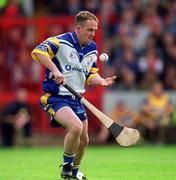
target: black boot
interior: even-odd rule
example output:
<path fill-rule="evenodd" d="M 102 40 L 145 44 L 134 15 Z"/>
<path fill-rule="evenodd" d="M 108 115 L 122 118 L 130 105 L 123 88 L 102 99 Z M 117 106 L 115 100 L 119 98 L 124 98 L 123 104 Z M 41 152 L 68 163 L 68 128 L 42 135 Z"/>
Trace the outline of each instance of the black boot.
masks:
<path fill-rule="evenodd" d="M 61 178 L 66 179 L 64 180 L 70 179 L 74 176 L 72 176 L 72 171 L 73 165 L 71 163 L 67 163 L 60 166 L 63 166 L 61 174 Z"/>

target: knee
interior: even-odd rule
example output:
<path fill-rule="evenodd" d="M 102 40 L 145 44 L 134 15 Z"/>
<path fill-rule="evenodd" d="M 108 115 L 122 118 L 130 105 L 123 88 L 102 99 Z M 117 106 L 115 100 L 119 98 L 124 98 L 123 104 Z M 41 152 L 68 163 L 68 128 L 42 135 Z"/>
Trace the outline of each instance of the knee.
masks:
<path fill-rule="evenodd" d="M 82 147 L 86 147 L 89 143 L 89 136 L 87 134 L 86 136 L 81 138 L 80 140 L 80 144 Z"/>
<path fill-rule="evenodd" d="M 72 124 L 72 125 L 69 130 L 73 133 L 71 134 L 75 134 L 77 136 L 81 135 L 83 128 L 83 126 L 81 122 L 79 122 Z"/>

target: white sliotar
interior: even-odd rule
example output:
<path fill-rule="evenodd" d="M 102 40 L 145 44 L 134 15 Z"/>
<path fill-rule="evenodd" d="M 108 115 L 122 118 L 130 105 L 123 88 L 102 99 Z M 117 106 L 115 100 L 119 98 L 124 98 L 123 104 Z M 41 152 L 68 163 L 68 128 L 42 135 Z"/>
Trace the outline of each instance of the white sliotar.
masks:
<path fill-rule="evenodd" d="M 99 57 L 100 61 L 104 61 L 104 62 L 108 61 L 109 57 L 106 53 L 102 53 L 102 55 L 101 53 Z"/>

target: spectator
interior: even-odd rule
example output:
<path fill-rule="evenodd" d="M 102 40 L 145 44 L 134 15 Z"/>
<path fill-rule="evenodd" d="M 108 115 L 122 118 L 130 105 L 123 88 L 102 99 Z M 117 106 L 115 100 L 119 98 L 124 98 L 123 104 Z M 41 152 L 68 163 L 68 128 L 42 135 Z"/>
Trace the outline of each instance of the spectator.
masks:
<path fill-rule="evenodd" d="M 33 79 L 33 74 L 34 76 L 32 69 L 32 63 L 31 59 L 30 54 L 27 48 L 25 47 L 26 48 L 21 48 L 18 53 L 17 58 L 12 68 L 13 75 L 12 80 L 13 86 L 11 87 L 15 88 L 22 87 L 27 87 L 25 88 L 29 89 L 33 86 L 31 85 L 35 85 Z M 27 77 L 29 78 L 26 78 Z"/>
<path fill-rule="evenodd" d="M 1 130 L 2 141 L 2 145 L 5 146 L 9 147 L 15 145 L 15 136 L 17 132 L 18 131 L 22 129 L 24 134 L 23 133 L 24 139 L 24 145 L 30 145 L 31 141 L 32 131 L 31 112 L 29 104 L 27 102 L 27 91 L 24 89 L 17 89 L 15 96 L 16 94 L 15 100 L 11 102 L 8 104 L 7 105 L 2 112 Z"/>
<path fill-rule="evenodd" d="M 162 45 L 162 49 L 161 47 L 162 54 L 161 54 L 165 60 L 165 65 L 170 64 L 172 64 L 175 65 L 172 63 L 173 59 L 172 61 L 172 56 L 170 50 L 174 45 L 176 41 L 176 38 L 173 36 L 175 35 L 169 32 L 167 32 L 163 34 L 161 43 Z"/>
<path fill-rule="evenodd" d="M 126 9 L 121 15 L 120 23 L 117 25 L 117 31 L 122 31 L 124 28 L 125 30 L 126 31 L 128 36 L 131 37 L 133 33 L 132 31 L 133 31 L 134 26 L 135 14 L 134 10 L 129 8 L 130 9 Z"/>
<path fill-rule="evenodd" d="M 84 0 L 83 3 L 82 7 L 83 6 L 82 8 L 85 10 L 87 10 L 93 13 L 97 14 L 98 10 L 98 1 L 94 0 Z"/>
<path fill-rule="evenodd" d="M 111 35 L 114 35 L 116 25 L 117 25 L 118 18 L 117 17 L 117 12 L 119 11 L 116 11 L 116 6 L 115 8 L 113 0 L 102 0 L 100 4 L 98 5 L 100 6 L 99 11 L 102 17 L 103 28 L 104 30 L 104 35 L 105 39 L 107 37 L 114 37 Z"/>
<path fill-rule="evenodd" d="M 140 72 L 142 76 L 142 80 L 144 80 L 145 74 L 150 73 L 154 73 L 156 76 L 158 80 L 159 80 L 163 72 L 163 67 L 164 69 L 163 65 L 164 65 L 162 60 L 159 57 L 155 49 L 148 49 L 145 56 L 140 58 L 138 64 L 139 68 L 139 72 Z"/>
<path fill-rule="evenodd" d="M 5 82 L 4 83 L 6 87 L 5 88 L 5 89 L 10 90 L 14 89 L 13 84 L 13 75 L 12 71 L 15 63 L 17 59 L 17 57 L 21 44 L 25 42 L 22 42 L 21 32 L 20 28 L 16 27 L 13 28 L 9 29 L 7 29 L 5 35 L 2 39 L 3 46 L 2 48 L 4 56 L 4 68 L 5 68 L 7 72 L 5 77 L 4 78 Z"/>
<path fill-rule="evenodd" d="M 121 70 L 121 78 L 119 83 L 117 83 L 117 88 L 123 90 L 135 90 L 137 88 L 136 85 L 135 81 L 136 79 L 135 73 L 129 69 L 125 66 L 123 66 Z"/>
<path fill-rule="evenodd" d="M 81 2 L 78 0 L 67 0 L 67 6 L 68 12 L 70 15 L 74 15 L 80 10 Z"/>
<path fill-rule="evenodd" d="M 129 67 L 127 68 L 131 70 L 136 74 L 138 73 L 138 67 L 135 57 L 134 53 L 131 48 L 127 48 L 125 49 L 124 49 L 122 53 L 120 59 L 119 57 L 118 62 L 115 62 L 114 65 L 116 69 L 118 69 L 119 72 L 120 70 L 123 66 Z"/>
<path fill-rule="evenodd" d="M 109 117 L 119 124 L 123 126 L 132 127 L 136 127 L 139 121 L 138 116 L 138 114 L 130 109 L 124 100 L 119 100 L 116 105 L 114 109 L 110 112 Z M 111 137 L 107 128 L 103 125 L 102 125 L 101 129 L 98 135 L 97 140 L 100 143 L 105 143 L 109 141 L 107 140 L 111 140 Z"/>
<path fill-rule="evenodd" d="M 110 61 L 112 61 L 110 65 L 114 70 L 114 72 L 119 73 L 123 64 L 127 64 L 129 67 L 130 68 L 136 69 L 135 61 L 133 52 L 131 52 L 132 45 L 132 41 L 131 40 L 126 34 L 127 33 L 125 29 L 124 29 L 120 32 L 120 36 L 118 37 L 117 38 L 116 47 L 113 47 L 113 51 L 110 57 L 114 58 Z"/>
<path fill-rule="evenodd" d="M 172 90 L 176 89 L 176 67 L 172 66 L 174 65 L 170 65 L 166 67 L 164 79 L 163 81 L 164 87 L 166 90 Z"/>
<path fill-rule="evenodd" d="M 134 29 L 133 27 L 133 35 L 132 37 L 133 45 L 132 45 L 135 52 L 135 53 L 140 54 L 143 49 L 145 49 L 145 48 L 147 44 L 148 39 L 150 38 L 151 28 L 151 20 L 146 13 L 145 11 L 142 16 L 141 18 L 140 16 L 141 20 L 140 23 L 136 24 L 135 27 Z"/>
<path fill-rule="evenodd" d="M 145 73 L 143 77 L 143 80 L 142 78 L 140 82 L 139 83 L 139 87 L 138 85 L 139 90 L 149 90 L 158 82 L 158 78 L 155 72 L 151 72 L 149 71 Z"/>
<path fill-rule="evenodd" d="M 144 100 L 143 105 L 140 110 L 141 122 L 144 127 L 144 138 L 149 140 L 152 142 L 161 142 L 159 141 L 165 142 L 166 134 L 166 128 L 169 126 L 170 122 L 170 117 L 174 109 L 174 108 L 167 94 L 163 91 L 163 87 L 161 83 L 159 82 L 154 85 L 151 91 L 148 95 L 146 99 Z"/>
<path fill-rule="evenodd" d="M 174 10 L 175 7 L 173 6 L 175 5 L 170 3 L 170 7 L 165 8 L 164 12 L 161 14 L 163 17 L 163 23 L 164 23 L 163 27 L 165 32 L 170 32 L 174 34 L 176 33 L 176 18 Z"/>

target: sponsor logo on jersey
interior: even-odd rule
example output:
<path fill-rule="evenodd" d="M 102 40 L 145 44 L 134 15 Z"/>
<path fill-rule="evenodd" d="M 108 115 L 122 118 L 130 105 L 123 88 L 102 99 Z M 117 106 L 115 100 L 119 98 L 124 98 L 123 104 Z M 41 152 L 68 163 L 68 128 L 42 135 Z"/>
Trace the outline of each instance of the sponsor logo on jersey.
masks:
<path fill-rule="evenodd" d="M 36 49 L 37 49 L 47 52 L 47 47 L 45 45 L 41 44 L 37 46 Z"/>
<path fill-rule="evenodd" d="M 65 68 L 67 71 L 75 71 L 87 73 L 87 71 L 86 71 L 81 68 L 75 67 L 70 66 L 72 65 L 66 65 Z"/>

